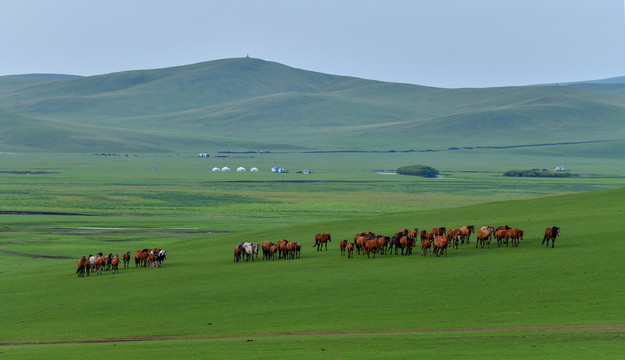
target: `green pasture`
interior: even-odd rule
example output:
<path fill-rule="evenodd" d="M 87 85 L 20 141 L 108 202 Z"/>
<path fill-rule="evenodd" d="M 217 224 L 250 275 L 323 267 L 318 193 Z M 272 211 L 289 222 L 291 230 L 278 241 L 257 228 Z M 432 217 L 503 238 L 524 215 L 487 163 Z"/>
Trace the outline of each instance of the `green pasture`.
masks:
<path fill-rule="evenodd" d="M 567 179 L 512 179 L 501 176 L 509 164 L 485 151 L 481 153 L 373 154 L 269 154 L 244 157 L 198 159 L 188 154 L 175 155 L 103 157 L 91 155 L 0 155 L 0 212 L 0 358 L 84 358 L 84 353 L 105 351 L 108 357 L 138 358 L 157 348 L 156 358 L 413 358 L 417 356 L 432 358 L 619 358 L 624 351 L 625 323 L 622 225 L 625 207 L 623 166 L 606 160 L 602 166 L 584 158 L 566 167 L 589 176 Z M 338 242 L 364 230 L 389 235 L 402 228 L 458 227 L 471 224 L 520 227 L 526 233 L 518 248 L 475 249 L 474 239 L 443 258 L 393 255 L 349 259 L 339 254 Z M 77 259 L 92 252 L 133 253 L 145 247 L 164 247 L 169 254 L 162 269 L 134 268 L 79 279 L 74 273 Z M 285 239 L 303 244 L 301 259 L 234 263 L 233 250 L 238 242 Z M 391 169 L 410 164 L 425 164 L 439 169 L 445 177 L 437 179 L 375 174 L 370 169 Z M 563 230 L 554 248 L 540 246 L 545 227 L 557 225 Z M 507 159 L 525 169 L 544 157 L 509 151 Z M 317 252 L 312 246 L 315 232 L 332 233 L 328 251 Z M 212 166 L 259 168 L 261 173 L 212 173 Z M 290 168 L 286 175 L 267 172 L 272 165 Z M 49 174 L 5 173 L 17 170 L 44 171 Z M 297 174 L 298 168 L 311 168 L 311 175 Z"/>

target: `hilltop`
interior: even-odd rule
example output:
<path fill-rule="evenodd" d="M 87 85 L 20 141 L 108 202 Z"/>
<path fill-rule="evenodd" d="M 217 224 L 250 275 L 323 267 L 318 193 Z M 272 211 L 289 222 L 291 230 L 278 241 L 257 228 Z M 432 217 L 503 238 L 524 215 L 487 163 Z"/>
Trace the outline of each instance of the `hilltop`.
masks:
<path fill-rule="evenodd" d="M 253 150 L 261 148 L 269 150 L 360 150 L 417 149 L 480 146 L 498 146 L 625 139 L 623 83 L 588 83 L 562 86 L 509 87 L 474 89 L 447 89 L 376 81 L 307 71 L 260 59 L 234 58 L 160 69 L 129 71 L 88 77 L 58 76 L 0 76 L 0 122 L 4 129 L 0 134 L 0 151 L 50 151 L 55 152 L 128 151 L 147 152 L 198 151 L 208 149 Z"/>

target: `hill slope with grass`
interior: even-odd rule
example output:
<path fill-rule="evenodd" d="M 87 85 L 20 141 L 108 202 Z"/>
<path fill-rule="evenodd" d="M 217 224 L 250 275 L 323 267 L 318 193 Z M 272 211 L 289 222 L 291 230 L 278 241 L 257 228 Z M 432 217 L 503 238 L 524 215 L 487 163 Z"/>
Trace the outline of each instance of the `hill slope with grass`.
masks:
<path fill-rule="evenodd" d="M 23 151 L 193 151 L 209 149 L 254 150 L 261 146 L 267 149 L 315 150 L 340 149 L 366 150 L 426 148 L 440 145 L 440 138 L 445 137 L 445 145 L 458 146 L 528 144 L 625 139 L 625 126 L 622 122 L 625 106 L 618 91 L 601 92 L 566 86 L 512 87 L 476 89 L 444 89 L 405 84 L 389 83 L 306 71 L 259 59 L 235 58 L 162 69 L 130 71 L 89 77 L 0 77 L 0 121 L 10 121 L 15 131 L 24 135 L 3 138 L 0 149 L 22 147 Z M 70 139 L 58 136 L 57 128 L 69 125 L 82 134 Z M 29 145 L 29 138 L 54 138 L 58 140 Z M 29 121 L 18 121 L 16 117 L 39 120 L 44 126 L 32 128 Z"/>

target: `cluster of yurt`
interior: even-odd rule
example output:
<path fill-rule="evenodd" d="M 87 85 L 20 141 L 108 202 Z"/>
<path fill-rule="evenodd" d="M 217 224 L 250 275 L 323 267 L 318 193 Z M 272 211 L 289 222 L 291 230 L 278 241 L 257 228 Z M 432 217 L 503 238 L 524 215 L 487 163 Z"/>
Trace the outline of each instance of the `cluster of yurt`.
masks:
<path fill-rule="evenodd" d="M 230 168 L 229 167 L 225 167 L 219 168 L 220 167 L 216 167 L 212 168 L 213 173 L 214 172 L 230 172 Z M 238 172 L 246 172 L 246 168 L 242 167 L 239 167 L 235 170 Z M 250 172 L 257 172 L 259 171 L 258 168 L 254 167 L 253 166 L 250 170 Z"/>

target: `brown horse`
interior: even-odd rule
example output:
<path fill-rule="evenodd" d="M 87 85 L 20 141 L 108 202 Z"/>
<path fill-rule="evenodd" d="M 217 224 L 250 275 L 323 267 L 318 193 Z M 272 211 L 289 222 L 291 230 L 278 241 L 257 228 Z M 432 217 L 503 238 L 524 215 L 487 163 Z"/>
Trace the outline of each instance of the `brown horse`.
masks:
<path fill-rule="evenodd" d="M 365 244 L 365 249 L 368 259 L 371 253 L 373 253 L 373 258 L 375 258 L 375 254 L 377 253 L 379 249 L 379 246 L 376 238 L 371 240 L 367 240 Z"/>
<path fill-rule="evenodd" d="M 286 245 L 286 254 L 285 258 L 295 259 L 296 247 L 297 243 L 295 242 L 288 242 Z"/>
<path fill-rule="evenodd" d="M 441 236 L 446 235 L 447 231 L 446 227 L 439 227 L 437 228 L 433 228 L 432 232 L 434 235 L 435 236 Z"/>
<path fill-rule="evenodd" d="M 518 247 L 519 243 L 520 242 L 518 241 L 523 239 L 523 231 L 518 228 L 513 228 L 515 229 L 510 229 L 506 231 L 506 247 L 508 244 L 508 239 L 512 240 L 511 241 L 512 247 Z"/>
<path fill-rule="evenodd" d="M 275 244 L 278 246 L 278 259 L 284 258 L 286 259 L 287 254 L 287 250 L 286 245 L 288 242 L 288 240 L 284 239 L 279 241 Z"/>
<path fill-rule="evenodd" d="M 502 243 L 506 235 L 507 231 L 507 229 L 501 229 L 496 231 L 494 235 L 495 239 L 497 242 L 498 247 L 502 245 Z"/>
<path fill-rule="evenodd" d="M 390 237 L 379 235 L 376 239 L 378 243 L 379 248 L 379 252 L 382 254 L 386 254 L 388 245 L 389 245 L 390 241 Z"/>
<path fill-rule="evenodd" d="M 78 260 L 76 274 L 78 274 L 78 277 L 84 277 L 85 273 L 86 270 L 89 265 L 89 263 L 86 257 L 84 255 L 82 258 Z"/>
<path fill-rule="evenodd" d="M 141 250 L 138 250 L 135 254 L 135 266 L 138 267 L 146 267 L 149 254 L 149 249 L 145 249 Z"/>
<path fill-rule="evenodd" d="M 348 243 L 347 246 L 347 252 L 348 258 L 349 258 L 353 257 L 354 245 L 353 243 Z"/>
<path fill-rule="evenodd" d="M 119 266 L 120 260 L 118 254 L 116 254 L 111 261 L 111 266 L 112 272 L 113 274 L 118 273 L 119 273 Z"/>
<path fill-rule="evenodd" d="M 263 254 L 263 259 L 269 260 L 270 256 L 270 249 L 274 244 L 270 241 L 264 241 L 261 243 L 261 247 Z"/>
<path fill-rule="evenodd" d="M 464 245 L 465 239 L 467 244 L 469 244 L 470 236 L 474 231 L 475 233 L 475 229 L 474 225 L 470 225 L 466 226 L 462 226 L 460 229 L 460 237 L 462 244 L 463 242 Z"/>
<path fill-rule="evenodd" d="M 343 240 L 339 242 L 340 248 L 340 254 L 344 256 L 345 254 L 346 249 L 347 245 L 347 240 Z"/>
<path fill-rule="evenodd" d="M 329 234 L 323 233 L 319 233 L 315 235 L 315 243 L 313 247 L 317 246 L 317 251 L 321 251 L 324 243 L 325 245 L 325 249 L 327 252 L 327 243 L 332 241 L 331 240 L 331 235 Z"/>
<path fill-rule="evenodd" d="M 415 239 L 409 236 L 402 236 L 399 240 L 400 245 L 402 249 L 402 255 L 411 255 L 412 253 L 412 249 L 415 245 Z M 406 250 L 404 254 L 404 249 Z"/>
<path fill-rule="evenodd" d="M 422 256 L 426 256 L 428 251 L 432 251 L 431 250 L 432 241 L 425 239 L 423 240 L 421 240 L 421 254 Z"/>
<path fill-rule="evenodd" d="M 95 272 L 99 274 L 103 274 L 104 269 L 106 265 L 106 260 L 107 258 L 103 256 L 99 257 L 98 256 L 95 260 Z"/>
<path fill-rule="evenodd" d="M 128 252 L 123 255 L 123 266 L 124 268 L 129 267 L 130 257 L 130 252 Z"/>
<path fill-rule="evenodd" d="M 486 229 L 481 229 L 477 232 L 477 236 L 476 247 L 477 249 L 479 244 L 483 249 L 484 247 L 484 243 L 486 242 L 488 246 L 489 249 L 490 245 L 490 241 L 491 233 Z"/>
<path fill-rule="evenodd" d="M 273 261 L 275 260 L 275 256 L 278 251 L 278 246 L 276 245 L 271 245 L 269 248 L 269 252 L 268 259 L 271 259 L 269 260 Z"/>
<path fill-rule="evenodd" d="M 238 246 L 234 248 L 234 262 L 239 262 L 241 259 L 242 249 Z"/>
<path fill-rule="evenodd" d="M 461 229 L 450 229 L 447 234 L 448 238 L 450 241 L 452 246 L 456 249 L 458 248 L 459 242 L 461 238 Z"/>
<path fill-rule="evenodd" d="M 360 254 L 362 250 L 364 255 L 364 250 L 365 244 L 367 240 L 365 236 L 357 236 L 355 240 L 355 247 L 358 255 L 359 254 Z"/>
<path fill-rule="evenodd" d="M 554 248 L 555 242 L 556 237 L 560 237 L 560 228 L 555 226 L 548 228 L 545 230 L 545 234 L 542 242 L 541 245 L 545 243 L 546 240 L 546 245 L 548 248 L 549 240 L 553 241 L 552 242 L 552 248 Z"/>
<path fill-rule="evenodd" d="M 439 257 L 444 253 L 447 257 L 448 239 L 446 235 L 441 235 L 443 236 L 436 236 L 434 239 L 432 252 L 434 253 L 436 257 Z"/>

